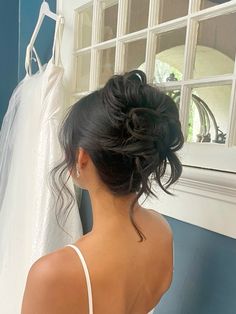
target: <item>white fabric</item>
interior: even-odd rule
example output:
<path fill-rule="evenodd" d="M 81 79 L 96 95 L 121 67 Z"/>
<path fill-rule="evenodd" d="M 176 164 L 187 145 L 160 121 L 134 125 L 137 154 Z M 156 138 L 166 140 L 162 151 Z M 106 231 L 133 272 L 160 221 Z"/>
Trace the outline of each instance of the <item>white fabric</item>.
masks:
<path fill-rule="evenodd" d="M 48 64 L 43 67 L 41 71 L 31 76 L 27 75 L 15 90 L 11 98 L 7 112 L 5 116 L 0 134 L 0 260 L 0 313 L 7 314 L 20 314 L 22 300 L 28 272 L 32 264 L 40 257 L 62 247 L 68 243 L 78 240 L 82 235 L 82 228 L 78 208 L 75 203 L 63 228 L 70 236 L 62 230 L 58 224 L 53 206 L 54 200 L 48 182 L 49 172 L 62 155 L 58 139 L 58 126 L 64 112 L 64 98 L 62 82 L 63 68 L 55 64 L 53 56 Z M 67 184 L 73 191 L 73 183 L 70 179 Z M 54 38 L 58 38 L 58 30 L 58 23 Z"/>
<path fill-rule="evenodd" d="M 71 247 L 75 250 L 79 257 L 81 261 L 82 265 L 85 275 L 87 287 L 88 297 L 89 314 L 93 314 L 93 301 L 92 294 L 91 281 L 88 268 L 85 260 L 82 254 L 82 253 L 78 247 L 72 244 L 65 245 Z M 153 314 L 155 309 L 155 308 L 148 313 L 149 314 Z"/>

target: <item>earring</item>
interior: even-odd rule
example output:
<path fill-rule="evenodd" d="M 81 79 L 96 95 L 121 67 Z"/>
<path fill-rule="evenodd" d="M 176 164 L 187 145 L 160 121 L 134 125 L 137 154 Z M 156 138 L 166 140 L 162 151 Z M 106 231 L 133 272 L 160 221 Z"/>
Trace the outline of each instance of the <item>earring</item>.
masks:
<path fill-rule="evenodd" d="M 76 173 L 78 179 L 80 175 L 80 173 L 79 168 L 77 166 L 76 169 Z"/>

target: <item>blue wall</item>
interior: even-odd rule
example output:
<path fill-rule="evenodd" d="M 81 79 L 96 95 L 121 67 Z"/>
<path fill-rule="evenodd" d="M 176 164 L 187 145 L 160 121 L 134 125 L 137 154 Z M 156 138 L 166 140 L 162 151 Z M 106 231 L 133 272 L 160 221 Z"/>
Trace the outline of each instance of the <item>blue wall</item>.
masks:
<path fill-rule="evenodd" d="M 18 14 L 19 9 L 18 4 L 18 0 L 1 0 L 0 3 L 0 76 L 1 74 L 0 83 L 0 124 L 1 126 L 3 116 L 6 112 L 10 96 L 17 83 L 18 59 L 18 27 L 19 23 Z"/>
<path fill-rule="evenodd" d="M 236 314 L 236 240 L 217 234 L 177 220 L 166 217 L 171 225 L 174 234 L 175 252 L 175 265 L 174 278 L 172 286 L 159 305 L 155 314 Z"/>
<path fill-rule="evenodd" d="M 31 36 L 38 18 L 39 11 L 42 0 L 35 0 L 31 1 L 25 0 L 0 0 L 0 7 L 0 72 L 1 76 L 0 85 L 0 124 L 1 126 L 3 117 L 7 109 L 10 97 L 17 84 L 25 75 L 24 65 L 26 48 Z M 42 63 L 46 63 L 51 56 L 52 44 L 52 39 L 55 22 L 52 20 L 46 17 L 36 41 L 35 45 Z M 52 11 L 56 11 L 56 0 L 49 0 L 48 2 Z"/>
<path fill-rule="evenodd" d="M 35 0 L 31 1 L 27 0 L 20 0 L 19 9 L 20 17 L 19 40 L 19 81 L 23 78 L 25 74 L 24 66 L 25 58 L 25 53 L 27 45 L 28 44 L 37 21 L 41 3 L 42 3 L 42 0 Z M 36 41 L 35 46 L 42 63 L 47 62 L 51 55 L 52 43 L 52 39 L 54 28 L 55 22 L 52 20 L 46 17 L 41 28 Z M 48 0 L 49 5 L 51 10 L 55 12 L 56 10 L 56 0 Z"/>

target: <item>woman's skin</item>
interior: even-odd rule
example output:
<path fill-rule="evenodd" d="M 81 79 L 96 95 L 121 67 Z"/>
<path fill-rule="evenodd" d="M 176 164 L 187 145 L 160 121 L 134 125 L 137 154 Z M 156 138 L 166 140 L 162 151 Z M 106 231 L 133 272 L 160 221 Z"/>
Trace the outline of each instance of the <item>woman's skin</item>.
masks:
<path fill-rule="evenodd" d="M 164 292 L 169 288 L 172 279 L 173 267 L 173 258 L 172 233 L 168 224 L 161 215 L 155 211 L 142 208 L 137 202 L 135 206 L 134 220 L 147 238 L 142 242 L 138 242 L 140 238 L 130 221 L 128 211 L 135 194 L 119 197 L 112 194 L 101 181 L 98 176 L 94 164 L 85 150 L 79 149 L 77 164 L 80 174 L 79 178 L 72 174 L 73 178 L 80 187 L 88 190 L 91 199 L 93 215 L 93 227 L 91 231 L 74 243 L 81 250 L 89 269 L 92 287 L 94 314 L 147 314 L 159 301 Z M 23 301 L 21 314 L 88 314 L 88 301 L 87 290 L 84 272 L 79 257 L 71 247 L 65 247 L 42 257 L 32 265 L 28 275 Z"/>

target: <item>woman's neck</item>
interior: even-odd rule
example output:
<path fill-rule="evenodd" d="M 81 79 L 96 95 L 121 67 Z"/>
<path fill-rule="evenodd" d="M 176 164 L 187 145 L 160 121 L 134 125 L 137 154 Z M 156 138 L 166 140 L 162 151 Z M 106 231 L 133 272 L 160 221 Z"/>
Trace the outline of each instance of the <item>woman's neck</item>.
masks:
<path fill-rule="evenodd" d="M 92 232 L 100 232 L 107 231 L 113 228 L 124 228 L 127 224 L 127 226 L 131 226 L 130 216 L 129 215 L 129 211 L 130 207 L 136 196 L 136 194 L 134 193 L 124 196 L 116 196 L 111 193 L 105 189 L 101 188 L 98 188 L 94 190 L 89 190 L 90 197 L 92 206 L 93 218 L 93 227 Z M 134 212 L 141 211 L 141 206 L 136 201 L 134 208 Z"/>

